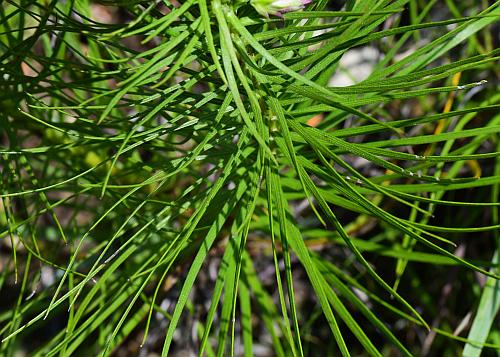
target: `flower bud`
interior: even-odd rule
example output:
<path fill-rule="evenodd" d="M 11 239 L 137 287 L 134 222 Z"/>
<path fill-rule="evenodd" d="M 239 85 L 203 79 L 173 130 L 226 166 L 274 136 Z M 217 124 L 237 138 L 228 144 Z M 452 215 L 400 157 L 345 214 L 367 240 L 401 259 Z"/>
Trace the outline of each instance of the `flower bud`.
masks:
<path fill-rule="evenodd" d="M 296 11 L 304 8 L 308 4 L 313 0 L 251 0 L 252 6 L 262 15 L 269 18 L 269 14 L 278 16 L 282 16 L 283 13 L 292 11 Z"/>

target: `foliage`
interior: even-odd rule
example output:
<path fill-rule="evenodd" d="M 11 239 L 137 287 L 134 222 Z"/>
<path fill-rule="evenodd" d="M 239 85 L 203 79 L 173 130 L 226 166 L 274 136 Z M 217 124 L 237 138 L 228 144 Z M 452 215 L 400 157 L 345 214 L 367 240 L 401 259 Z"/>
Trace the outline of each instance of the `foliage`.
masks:
<path fill-rule="evenodd" d="M 199 355 L 254 354 L 265 345 L 277 356 L 306 355 L 459 355 L 466 344 L 465 356 L 499 351 L 500 331 L 494 328 L 499 298 L 497 261 L 493 257 L 499 246 L 500 120 L 500 95 L 495 92 L 499 54 L 492 32 L 500 13 L 499 3 L 482 1 L 350 0 L 340 7 L 326 0 L 315 0 L 303 10 L 263 18 L 247 1 L 100 1 L 1 1 L 0 12 L 0 85 L 1 198 L 0 355 L 10 356 L 24 349 L 30 356 L 119 355 L 120 349 L 154 351 L 163 355 L 183 349 L 182 341 L 190 341 Z M 350 85 L 333 86 L 330 79 L 344 70 L 342 59 L 368 46 L 380 52 L 368 76 Z M 93 10 L 106 6 L 115 14 L 110 19 L 96 18 Z"/>

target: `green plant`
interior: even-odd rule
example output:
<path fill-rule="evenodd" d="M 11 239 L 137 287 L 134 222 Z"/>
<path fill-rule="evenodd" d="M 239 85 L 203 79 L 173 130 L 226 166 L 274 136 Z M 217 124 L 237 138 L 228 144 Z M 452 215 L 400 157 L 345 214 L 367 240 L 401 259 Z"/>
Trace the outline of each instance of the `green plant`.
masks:
<path fill-rule="evenodd" d="M 1 272 L 0 355 L 11 355 L 24 348 L 33 356 L 109 355 L 123 346 L 142 347 L 168 355 L 176 334 L 195 330 L 194 344 L 199 355 L 252 354 L 265 334 L 275 355 L 426 354 L 437 332 L 432 350 L 437 355 L 458 355 L 466 343 L 466 356 L 499 349 L 500 331 L 493 329 L 499 299 L 497 260 L 492 258 L 499 245 L 499 96 L 495 91 L 498 55 L 491 29 L 500 14 L 499 1 L 489 5 L 475 1 L 349 0 L 340 11 L 328 10 L 329 1 L 316 0 L 303 10 L 266 18 L 255 12 L 275 14 L 247 1 L 202 0 L 172 1 L 18 1 L 1 1 L 0 13 L 1 199 Z M 342 57 L 366 46 L 377 47 L 381 54 L 366 78 L 350 86 L 329 86 L 331 78 L 342 70 Z M 482 292 L 475 273 L 488 278 L 477 316 L 489 311 L 490 321 L 477 319 L 468 338 L 454 332 L 462 317 L 438 312 L 450 303 L 457 315 L 475 309 Z M 105 5 L 122 21 L 96 19 L 94 11 Z M 275 278 L 271 285 L 261 275 L 267 266 L 274 266 Z M 218 267 L 213 282 L 205 271 Z M 44 329 L 49 330 L 37 340 L 32 337 Z M 454 293 L 440 293 L 447 284 Z M 419 333 L 424 341 L 416 342 L 412 335 Z M 436 11 L 449 16 L 435 19 Z"/>

